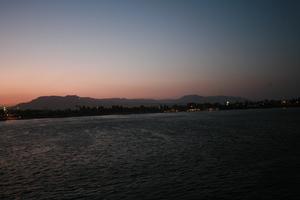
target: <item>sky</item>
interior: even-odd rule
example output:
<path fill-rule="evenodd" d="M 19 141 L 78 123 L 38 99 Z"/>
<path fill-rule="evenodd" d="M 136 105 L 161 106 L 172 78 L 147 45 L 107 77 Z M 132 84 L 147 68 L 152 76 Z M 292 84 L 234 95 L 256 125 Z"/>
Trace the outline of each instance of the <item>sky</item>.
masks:
<path fill-rule="evenodd" d="M 229 1 L 217 0 L 180 0 L 108 0 L 104 1 L 98 0 L 25 0 L 0 0 L 0 104 L 10 105 L 31 100 L 39 96 L 60 95 L 75 95 L 102 98 L 120 97 L 131 98 L 174 98 L 189 94 L 196 94 L 204 96 L 221 95 L 242 96 L 250 99 L 281 98 L 299 97 L 300 71 L 300 1 L 234 0 Z"/>

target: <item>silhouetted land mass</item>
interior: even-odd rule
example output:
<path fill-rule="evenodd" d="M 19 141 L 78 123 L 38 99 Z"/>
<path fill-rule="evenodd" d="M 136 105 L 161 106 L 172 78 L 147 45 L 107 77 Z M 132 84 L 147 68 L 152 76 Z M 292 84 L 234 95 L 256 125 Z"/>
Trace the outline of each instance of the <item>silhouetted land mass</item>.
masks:
<path fill-rule="evenodd" d="M 84 116 L 112 115 L 115 114 L 132 114 L 153 113 L 176 112 L 189 112 L 212 111 L 222 110 L 243 109 L 248 109 L 271 108 L 277 108 L 300 107 L 300 98 L 294 98 L 296 99 L 282 100 L 275 100 L 253 101 L 236 101 L 232 102 L 227 100 L 222 103 L 195 103 L 191 102 L 184 104 L 183 103 L 170 105 L 170 104 L 151 105 L 129 106 L 118 105 L 106 106 L 101 105 L 90 107 L 92 106 L 86 106 L 76 105 L 74 109 L 59 109 L 55 110 L 47 109 L 20 109 L 19 107 L 15 107 L 8 109 L 1 109 L 0 114 L 0 120 L 22 119 L 45 118 L 77 117 Z M 188 100 L 193 100 L 192 98 L 188 98 Z"/>
<path fill-rule="evenodd" d="M 172 106 L 173 105 L 185 105 L 191 102 L 198 103 L 218 103 L 222 104 L 226 101 L 235 102 L 239 102 L 246 101 L 246 99 L 240 97 L 224 96 L 209 96 L 205 97 L 197 95 L 187 95 L 177 99 L 163 99 L 159 100 L 153 99 L 136 99 L 116 98 L 98 99 L 87 97 L 81 97 L 74 95 L 70 95 L 66 96 L 45 96 L 37 98 L 31 101 L 26 103 L 21 103 L 15 107 L 24 110 L 28 109 L 33 110 L 57 110 L 78 109 L 78 106 L 84 106 L 92 108 L 97 106 L 110 107 L 118 105 L 118 106 L 129 107 L 138 107 L 142 105 L 148 107 L 164 105 Z"/>

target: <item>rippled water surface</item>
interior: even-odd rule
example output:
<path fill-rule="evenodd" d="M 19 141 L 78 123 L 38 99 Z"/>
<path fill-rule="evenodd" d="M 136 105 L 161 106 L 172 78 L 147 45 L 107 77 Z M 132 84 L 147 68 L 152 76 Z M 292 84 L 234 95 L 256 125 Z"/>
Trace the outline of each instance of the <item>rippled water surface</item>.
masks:
<path fill-rule="evenodd" d="M 299 199 L 300 171 L 300 109 L 270 109 L 264 110 L 224 111 L 214 112 L 109 116 L 55 119 L 47 119 L 0 122 L 0 199 L 221 199 Z"/>

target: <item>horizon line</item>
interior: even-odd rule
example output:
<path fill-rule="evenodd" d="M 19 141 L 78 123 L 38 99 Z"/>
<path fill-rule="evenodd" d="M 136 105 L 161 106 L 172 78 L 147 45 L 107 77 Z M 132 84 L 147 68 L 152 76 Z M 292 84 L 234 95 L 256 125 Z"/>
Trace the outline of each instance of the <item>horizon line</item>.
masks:
<path fill-rule="evenodd" d="M 69 94 L 65 95 L 45 95 L 37 96 L 27 101 L 24 101 L 16 103 L 8 104 L 4 104 L 0 102 L 0 106 L 10 107 L 18 105 L 24 103 L 28 103 L 36 99 L 43 97 L 70 97 L 72 96 L 80 98 L 90 98 L 99 100 L 106 99 L 118 99 L 137 100 L 174 100 L 179 99 L 186 96 L 190 96 L 209 97 L 232 97 L 241 98 L 252 101 L 272 100 L 279 100 L 296 99 L 300 97 L 298 96 L 297 98 L 296 96 L 288 98 L 263 98 L 252 98 L 240 96 L 230 95 L 207 95 L 191 94 L 187 94 L 179 96 L 174 97 L 160 98 L 155 98 L 147 97 L 149 98 L 141 97 L 136 98 L 120 97 L 98 97 L 84 96 L 80 96 L 76 94 Z"/>
<path fill-rule="evenodd" d="M 186 94 L 178 96 L 169 97 L 163 98 L 139 97 L 137 98 L 119 97 L 100 97 L 84 96 L 80 96 L 76 94 L 58 95 L 45 95 L 37 96 L 27 101 L 24 101 L 16 103 L 8 104 L 4 104 L 0 102 L 0 106 L 4 106 L 9 107 L 24 103 L 28 103 L 36 99 L 43 97 L 62 97 L 75 96 L 80 98 L 84 98 L 101 99 L 118 99 L 141 100 L 145 99 L 150 100 L 173 100 L 181 98 L 186 96 L 190 96 L 209 97 L 233 97 L 242 98 L 250 100 L 251 100 L 255 99 L 253 97 L 252 99 L 240 96 L 228 95 L 201 95 L 197 94 L 193 93 L 195 94 Z"/>

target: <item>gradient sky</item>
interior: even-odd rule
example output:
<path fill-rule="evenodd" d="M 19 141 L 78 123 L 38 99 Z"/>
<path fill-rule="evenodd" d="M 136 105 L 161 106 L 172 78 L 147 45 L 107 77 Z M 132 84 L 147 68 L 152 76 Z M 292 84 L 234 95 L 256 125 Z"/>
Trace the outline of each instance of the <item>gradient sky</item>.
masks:
<path fill-rule="evenodd" d="M 172 98 L 187 94 L 212 95 L 228 95 L 241 96 L 253 99 L 298 97 L 300 82 L 300 1 L 257 1 L 235 0 L 227 1 L 155 0 L 118 1 L 74 0 L 24 1 L 0 0 L 0 70 L 1 74 L 0 93 L 0 104 L 12 104 L 30 100 L 38 96 L 74 94 L 99 98 L 110 97 L 145 98 Z"/>

